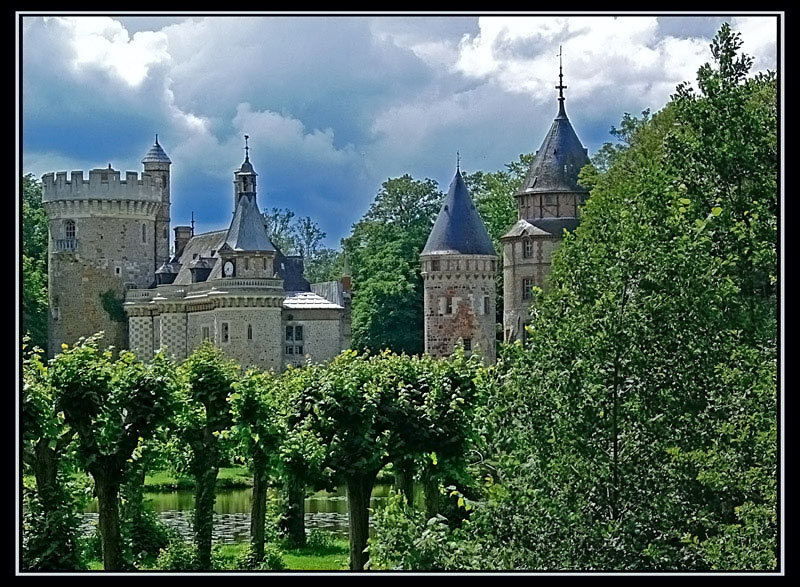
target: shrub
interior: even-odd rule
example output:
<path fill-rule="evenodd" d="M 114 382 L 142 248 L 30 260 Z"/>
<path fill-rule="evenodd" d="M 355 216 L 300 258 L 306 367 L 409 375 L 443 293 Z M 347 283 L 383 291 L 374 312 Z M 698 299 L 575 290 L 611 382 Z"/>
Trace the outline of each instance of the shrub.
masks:
<path fill-rule="evenodd" d="M 65 492 L 53 501 L 56 505 L 54 512 L 46 516 L 36 492 L 23 485 L 22 524 L 22 544 L 21 569 L 27 571 L 74 570 L 80 570 L 85 568 L 81 555 L 78 532 L 79 522 L 74 503 L 70 496 Z"/>
<path fill-rule="evenodd" d="M 166 548 L 162 549 L 155 562 L 155 568 L 161 570 L 199 570 L 197 549 L 195 545 L 181 540 L 176 540 L 169 543 Z"/>

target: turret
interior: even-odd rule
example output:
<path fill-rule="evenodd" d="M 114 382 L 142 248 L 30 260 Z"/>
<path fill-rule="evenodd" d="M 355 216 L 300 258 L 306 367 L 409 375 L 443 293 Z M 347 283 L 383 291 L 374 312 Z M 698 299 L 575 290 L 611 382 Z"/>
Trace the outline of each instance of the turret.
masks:
<path fill-rule="evenodd" d="M 244 161 L 239 169 L 235 173 L 234 185 L 235 187 L 235 194 L 234 207 L 238 206 L 239 200 L 245 196 L 255 201 L 256 197 L 256 179 L 257 175 L 249 159 L 249 154 L 248 135 L 244 135 L 246 156 Z"/>
<path fill-rule="evenodd" d="M 531 164 L 523 184 L 515 196 L 518 208 L 518 220 L 501 239 L 503 246 L 504 298 L 504 337 L 506 341 L 525 340 L 533 287 L 544 287 L 550 270 L 551 258 L 563 238 L 564 230 L 572 231 L 578 226 L 579 210 L 590 192 L 578 184 L 578 175 L 582 167 L 590 163 L 587 151 L 582 145 L 567 116 L 564 103 L 563 67 L 559 64 L 558 112 Z"/>
<path fill-rule="evenodd" d="M 479 347 L 485 362 L 491 365 L 495 360 L 495 286 L 496 256 L 493 244 L 470 195 L 459 169 L 451 183 L 426 244 L 420 255 L 424 285 L 424 320 L 425 352 L 434 357 L 450 356 L 457 344 L 462 344 L 467 354 Z"/>
<path fill-rule="evenodd" d="M 170 171 L 171 161 L 159 143 L 157 133 L 154 144 L 142 160 L 145 175 L 149 175 L 160 194 L 161 206 L 156 219 L 154 246 L 154 268 L 158 267 L 169 259 L 170 206 Z"/>

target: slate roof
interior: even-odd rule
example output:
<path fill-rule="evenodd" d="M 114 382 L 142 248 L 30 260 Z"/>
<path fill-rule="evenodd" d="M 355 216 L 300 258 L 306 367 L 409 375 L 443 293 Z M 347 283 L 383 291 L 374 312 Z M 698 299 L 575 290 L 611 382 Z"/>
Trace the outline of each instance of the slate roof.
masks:
<path fill-rule="evenodd" d="M 225 239 L 225 245 L 236 251 L 275 251 L 276 249 L 268 237 L 264 225 L 263 217 L 259 211 L 254 197 L 243 195 L 237 202 L 236 209 Z"/>
<path fill-rule="evenodd" d="M 246 174 L 257 175 L 255 172 L 253 167 L 249 159 L 248 155 L 245 160 L 241 166 L 239 170 L 236 171 L 236 174 Z"/>
<path fill-rule="evenodd" d="M 184 285 L 192 283 L 192 278 L 190 268 L 191 263 L 196 259 L 205 258 L 219 258 L 218 250 L 223 245 L 227 230 L 220 230 L 196 235 L 191 238 L 186 245 L 179 259 L 180 267 L 178 274 L 173 283 L 175 285 Z M 221 264 L 217 262 L 212 269 L 208 279 L 214 279 L 221 276 Z"/>
<path fill-rule="evenodd" d="M 279 276 L 284 282 L 284 290 L 289 291 L 302 291 L 306 292 L 310 291 L 310 285 L 303 275 L 304 271 L 304 262 L 302 257 L 296 256 L 285 256 L 279 250 L 275 260 L 275 269 Z"/>
<path fill-rule="evenodd" d="M 579 224 L 579 218 L 571 217 L 554 217 L 548 218 L 521 219 L 514 224 L 501 239 L 511 238 L 525 236 L 548 235 L 562 237 L 564 229 L 570 232 L 574 231 Z"/>
<path fill-rule="evenodd" d="M 157 162 L 171 163 L 171 161 L 163 149 L 159 144 L 156 135 L 155 143 L 150 149 L 142 160 L 142 163 Z"/>
<path fill-rule="evenodd" d="M 582 167 L 590 162 L 587 153 L 576 134 L 565 112 L 563 100 L 559 104 L 559 111 L 533 160 L 519 194 L 543 192 L 589 192 L 586 188 L 578 186 L 577 181 L 578 173 Z"/>
<path fill-rule="evenodd" d="M 317 294 L 310 292 L 287 292 L 287 296 L 282 303 L 283 308 L 299 310 L 300 309 L 335 309 L 344 310 L 343 306 L 332 302 Z"/>
<path fill-rule="evenodd" d="M 478 255 L 496 255 L 494 247 L 487 231 L 479 214 L 476 209 L 459 169 L 452 182 L 421 255 L 465 254 Z"/>

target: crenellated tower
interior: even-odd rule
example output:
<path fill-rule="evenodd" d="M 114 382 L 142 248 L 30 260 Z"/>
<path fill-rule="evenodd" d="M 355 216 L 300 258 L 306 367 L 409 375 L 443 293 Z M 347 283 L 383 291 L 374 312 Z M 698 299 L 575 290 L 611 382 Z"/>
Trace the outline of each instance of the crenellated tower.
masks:
<path fill-rule="evenodd" d="M 501 239 L 503 247 L 504 297 L 503 325 L 505 341 L 524 340 L 533 296 L 532 287 L 543 287 L 550 268 L 552 256 L 562 240 L 564 231 L 573 231 L 579 223 L 579 210 L 590 192 L 577 184 L 579 170 L 590 162 L 587 150 L 583 147 L 566 114 L 564 104 L 563 69 L 559 63 L 558 112 L 531 164 L 524 183 L 515 196 L 518 209 L 518 220 Z"/>
<path fill-rule="evenodd" d="M 425 246 L 420 255 L 424 285 L 424 318 L 425 352 L 434 357 L 448 357 L 460 340 L 467 352 L 479 348 L 485 362 L 491 365 L 495 360 L 495 290 L 496 254 L 491 240 L 458 168 Z"/>
<path fill-rule="evenodd" d="M 68 179 L 66 172 L 49 173 L 42 175 L 43 203 L 48 219 L 49 238 L 48 269 L 50 311 L 48 329 L 49 350 L 51 354 L 58 352 L 62 343 L 73 344 L 81 337 L 89 336 L 101 330 L 105 332 L 104 344 L 127 348 L 127 328 L 122 302 L 126 290 L 149 287 L 154 283 L 155 255 L 164 200 L 164 183 L 151 173 L 126 172 L 124 179 L 109 163 L 108 168 L 90 170 L 88 180 L 82 171 L 73 171 Z"/>

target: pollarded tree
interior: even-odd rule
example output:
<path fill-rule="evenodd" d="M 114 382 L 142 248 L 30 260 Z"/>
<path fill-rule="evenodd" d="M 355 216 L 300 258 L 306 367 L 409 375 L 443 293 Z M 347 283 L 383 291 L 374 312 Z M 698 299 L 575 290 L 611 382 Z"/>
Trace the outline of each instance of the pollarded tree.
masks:
<path fill-rule="evenodd" d="M 195 479 L 194 539 L 198 550 L 198 561 L 202 569 L 210 569 L 213 525 L 213 511 L 216 495 L 216 482 L 222 458 L 221 436 L 228 436 L 233 421 L 229 399 L 233 391 L 233 384 L 237 374 L 238 366 L 209 341 L 204 341 L 180 367 L 182 383 L 179 394 L 179 405 L 173 424 L 176 438 L 186 449 L 185 460 L 189 471 Z"/>
<path fill-rule="evenodd" d="M 47 366 L 42 358 L 43 352 L 41 348 L 27 349 L 27 337 L 23 346 L 23 383 L 20 408 L 23 463 L 33 471 L 37 489 L 24 506 L 22 568 L 28 570 L 78 570 L 83 567 L 78 547 L 77 515 L 67 484 L 65 461 L 68 448 L 75 434 L 64 422 L 63 414 L 56 409 L 52 388 L 49 383 Z"/>
<path fill-rule="evenodd" d="M 120 570 L 123 566 L 119 511 L 119 491 L 132 455 L 141 441 L 152 435 L 155 429 L 170 418 L 173 407 L 173 380 L 174 368 L 170 361 L 159 353 L 148 366 L 142 363 L 130 352 L 122 351 L 116 361 L 111 361 L 111 351 L 98 349 L 99 335 L 95 335 L 70 348 L 62 345 L 62 352 L 51 361 L 48 374 L 57 409 L 63 412 L 65 423 L 76 433 L 77 453 L 79 465 L 92 476 L 99 507 L 99 526 L 102 543 L 104 570 Z"/>
<path fill-rule="evenodd" d="M 229 396 L 233 417 L 233 432 L 238 444 L 240 453 L 244 456 L 253 475 L 253 486 L 251 516 L 251 552 L 255 562 L 260 562 L 264 554 L 266 505 L 270 474 L 277 468 L 280 456 L 279 449 L 287 434 L 285 413 L 275 393 L 275 378 L 272 374 L 250 369 L 239 381 L 233 384 L 234 392 Z"/>

